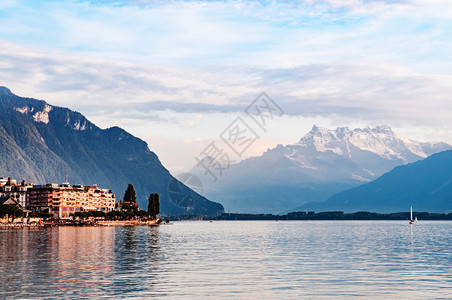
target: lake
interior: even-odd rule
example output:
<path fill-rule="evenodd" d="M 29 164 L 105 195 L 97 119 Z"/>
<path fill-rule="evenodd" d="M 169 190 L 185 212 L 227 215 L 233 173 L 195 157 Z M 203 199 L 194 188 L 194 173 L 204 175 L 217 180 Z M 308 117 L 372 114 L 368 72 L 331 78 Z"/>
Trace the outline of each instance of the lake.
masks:
<path fill-rule="evenodd" d="M 86 298 L 141 298 L 145 297 L 205 299 L 244 298 L 248 299 L 287 298 L 397 298 L 424 299 L 452 297 L 452 222 L 434 222 L 420 221 L 412 227 L 406 221 L 292 221 L 186 221 L 158 227 L 59 227 L 39 229 L 0 229 L 0 266 L 1 298 L 44 298 L 49 297 Z"/>

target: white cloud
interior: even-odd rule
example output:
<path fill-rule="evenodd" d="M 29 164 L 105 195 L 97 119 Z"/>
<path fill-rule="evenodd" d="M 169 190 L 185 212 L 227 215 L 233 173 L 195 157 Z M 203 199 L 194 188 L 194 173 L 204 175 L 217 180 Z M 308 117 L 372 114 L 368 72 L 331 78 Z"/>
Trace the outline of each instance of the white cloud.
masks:
<path fill-rule="evenodd" d="M 319 64 L 288 68 L 230 67 L 206 70 L 198 70 L 183 68 L 146 67 L 134 64 L 102 59 L 87 58 L 51 53 L 33 52 L 5 42 L 0 42 L 0 80 L 19 94 L 44 98 L 58 105 L 69 106 L 92 116 L 103 114 L 112 118 L 139 118 L 157 111 L 171 110 L 182 113 L 239 112 L 262 90 L 273 96 L 288 114 L 304 116 L 324 116 L 339 115 L 349 118 L 386 121 L 397 120 L 413 124 L 421 122 L 431 125 L 445 123 L 452 108 L 449 99 L 452 93 L 451 76 L 418 74 L 403 66 L 367 63 L 345 64 Z"/>
<path fill-rule="evenodd" d="M 280 67 L 339 61 L 374 60 L 408 63 L 415 66 L 421 56 L 444 57 L 449 55 L 451 43 L 447 37 L 451 35 L 449 23 L 451 3 L 439 2 L 434 5 L 424 2 L 400 1 L 262 1 L 232 2 L 215 1 L 209 3 L 198 1 L 193 2 L 177 1 L 164 2 L 128 1 L 84 1 L 77 4 L 51 1 L 33 5 L 19 5 L 5 11 L 4 26 L 0 26 L 0 37 L 17 43 L 64 50 L 87 56 L 100 56 L 105 58 L 118 59 L 141 64 L 191 67 L 195 66 L 232 65 L 241 64 Z M 451 69 L 449 63 L 445 66 L 436 61 L 429 70 Z M 435 41 L 440 43 L 430 49 L 419 47 Z"/>

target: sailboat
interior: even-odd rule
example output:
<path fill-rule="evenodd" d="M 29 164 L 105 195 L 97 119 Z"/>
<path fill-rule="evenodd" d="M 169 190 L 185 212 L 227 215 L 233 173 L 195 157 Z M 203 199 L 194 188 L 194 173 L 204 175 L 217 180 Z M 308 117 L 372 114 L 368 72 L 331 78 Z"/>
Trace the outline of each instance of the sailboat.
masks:
<path fill-rule="evenodd" d="M 414 219 L 413 220 L 412 207 L 413 206 L 410 206 L 410 219 L 409 224 L 413 225 L 417 219 L 418 218 Z"/>

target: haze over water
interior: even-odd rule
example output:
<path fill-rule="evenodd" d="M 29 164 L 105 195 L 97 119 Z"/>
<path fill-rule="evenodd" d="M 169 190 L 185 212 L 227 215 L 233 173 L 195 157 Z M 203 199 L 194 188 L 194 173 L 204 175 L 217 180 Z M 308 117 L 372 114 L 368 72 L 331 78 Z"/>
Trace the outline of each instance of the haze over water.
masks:
<path fill-rule="evenodd" d="M 0 230 L 0 277 L 2 298 L 56 297 L 119 297 L 218 298 L 255 298 L 292 297 L 323 298 L 339 297 L 406 298 L 446 298 L 452 296 L 452 222 L 420 222 L 413 226 L 397 221 L 298 221 L 288 222 L 260 221 L 218 222 L 177 222 L 172 225 L 157 227 L 61 227 L 42 229 Z"/>

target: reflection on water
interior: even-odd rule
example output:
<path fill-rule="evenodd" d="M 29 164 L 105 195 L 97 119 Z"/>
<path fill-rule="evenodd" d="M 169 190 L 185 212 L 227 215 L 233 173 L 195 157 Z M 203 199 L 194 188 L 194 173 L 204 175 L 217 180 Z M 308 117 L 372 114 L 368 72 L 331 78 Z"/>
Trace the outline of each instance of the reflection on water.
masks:
<path fill-rule="evenodd" d="M 450 297 L 452 289 L 452 222 L 420 222 L 413 226 L 400 222 L 300 222 L 178 222 L 171 226 L 151 227 L 91 227 L 83 228 L 65 227 L 41 229 L 0 230 L 0 298 L 84 297 L 93 298 L 104 297 L 119 298 L 126 297 L 225 298 L 321 297 L 439 298 Z"/>
<path fill-rule="evenodd" d="M 159 270 L 160 250 L 159 239 L 159 227 L 117 227 L 116 232 L 114 250 L 114 279 L 113 286 L 111 291 L 113 295 L 129 296 L 152 295 L 154 287 Z"/>

